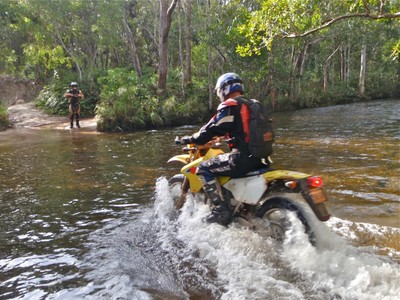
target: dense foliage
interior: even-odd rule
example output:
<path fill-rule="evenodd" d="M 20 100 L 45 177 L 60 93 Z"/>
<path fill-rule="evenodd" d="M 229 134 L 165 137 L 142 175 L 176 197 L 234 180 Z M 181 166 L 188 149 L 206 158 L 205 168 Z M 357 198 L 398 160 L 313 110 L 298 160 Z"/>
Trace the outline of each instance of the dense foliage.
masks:
<path fill-rule="evenodd" d="M 400 2 L 377 0 L 351 1 L 279 0 L 233 0 L 229 1 L 211 0 L 163 0 L 155 1 L 133 0 L 9 0 L 0 2 L 0 73 L 28 78 L 46 86 L 38 98 L 39 105 L 54 113 L 65 114 L 68 106 L 62 96 L 71 81 L 77 81 L 85 96 L 82 106 L 83 115 L 98 114 L 100 130 L 132 130 L 138 128 L 171 125 L 198 121 L 209 116 L 209 110 L 214 109 L 217 104 L 211 93 L 217 77 L 226 71 L 238 72 L 245 80 L 245 85 L 250 94 L 277 110 L 326 105 L 362 99 L 400 96 Z M 166 88 L 160 85 L 161 62 L 159 54 L 167 49 L 160 47 L 166 38 L 168 47 Z M 168 5 L 164 16 L 159 8 Z"/>
<path fill-rule="evenodd" d="M 199 104 L 206 101 L 195 95 L 202 95 L 202 93 L 195 93 L 191 92 L 192 96 L 186 100 L 182 100 L 182 98 L 173 96 L 173 94 L 179 95 L 179 74 L 175 74 L 171 72 L 170 76 L 174 76 L 176 80 L 172 80 L 169 87 L 172 91 L 170 96 L 160 101 L 156 96 L 156 76 L 151 72 L 139 78 L 135 72 L 131 70 L 116 68 L 108 71 L 106 75 L 98 78 L 98 80 L 102 87 L 102 91 L 100 97 L 100 101 L 95 111 L 99 117 L 98 124 L 98 129 L 102 131 L 129 131 L 140 128 L 165 126 L 172 125 L 181 125 L 200 121 L 207 113 L 206 106 Z M 173 83 L 177 83 L 174 87 Z"/>
<path fill-rule="evenodd" d="M 70 82 L 75 81 L 75 76 L 72 72 L 64 75 L 63 80 L 57 78 L 49 81 L 40 93 L 36 100 L 37 106 L 42 108 L 47 112 L 53 114 L 64 115 L 68 114 L 69 100 L 62 96 L 70 89 Z M 96 82 L 91 79 L 84 78 L 79 83 L 79 89 L 83 91 L 84 96 L 84 100 L 81 101 L 81 116 L 86 117 L 93 116 L 97 104 L 99 100 L 99 94 L 101 90 L 101 86 Z"/>
<path fill-rule="evenodd" d="M 7 109 L 4 104 L 0 104 L 0 131 L 9 128 L 11 125 L 8 116 Z"/>

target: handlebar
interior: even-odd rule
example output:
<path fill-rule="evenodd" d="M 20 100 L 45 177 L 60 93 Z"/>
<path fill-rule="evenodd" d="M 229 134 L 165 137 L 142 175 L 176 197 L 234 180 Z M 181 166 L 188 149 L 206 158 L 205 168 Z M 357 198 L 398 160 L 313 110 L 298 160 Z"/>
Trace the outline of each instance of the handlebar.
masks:
<path fill-rule="evenodd" d="M 203 149 L 208 149 L 212 147 L 214 148 L 218 148 L 221 147 L 221 142 L 220 144 L 221 137 L 215 137 L 210 141 L 207 143 L 203 145 L 199 145 L 194 143 L 187 144 L 182 142 L 182 138 L 179 138 L 177 135 L 174 141 L 176 145 L 191 145 L 190 149 L 191 148 L 196 148 L 200 150 Z"/>
<path fill-rule="evenodd" d="M 177 135 L 174 141 L 176 145 L 178 145 L 182 144 L 182 143 L 179 137 Z"/>

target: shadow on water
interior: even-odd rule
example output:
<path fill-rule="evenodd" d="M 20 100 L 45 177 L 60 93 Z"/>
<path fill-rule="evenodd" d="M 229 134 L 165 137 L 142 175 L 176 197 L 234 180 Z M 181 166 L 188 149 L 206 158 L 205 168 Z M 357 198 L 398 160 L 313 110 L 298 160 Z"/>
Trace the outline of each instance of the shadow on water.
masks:
<path fill-rule="evenodd" d="M 178 172 L 178 165 L 167 165 L 166 161 L 181 150 L 173 144 L 174 136 L 194 133 L 199 128 L 191 126 L 163 130 L 141 131 L 129 134 L 90 134 L 84 132 L 44 128 L 40 130 L 21 129 L 0 133 L 0 294 L 2 299 L 22 298 L 31 299 L 100 299 L 220 299 L 244 299 L 251 296 L 260 299 L 273 295 L 290 299 L 322 299 L 317 296 L 339 299 L 354 287 L 353 300 L 363 293 L 368 295 L 375 291 L 385 299 L 393 299 L 387 289 L 400 292 L 400 287 L 388 277 L 398 276 L 400 212 L 399 172 L 400 102 L 394 100 L 312 109 L 273 115 L 277 138 L 273 159 L 275 168 L 291 169 L 321 175 L 325 180 L 329 197 L 329 209 L 335 217 L 327 224 L 332 235 L 351 245 L 327 246 L 339 254 L 330 253 L 339 266 L 330 265 L 330 270 L 316 266 L 314 259 L 304 266 L 304 261 L 295 259 L 295 250 L 299 259 L 305 248 L 329 265 L 329 248 L 315 253 L 300 241 L 279 251 L 270 241 L 260 241 L 258 237 L 245 235 L 239 229 L 201 228 L 202 208 L 172 221 L 153 211 L 168 202 L 167 191 L 160 199 L 156 184 L 157 178 L 168 177 Z M 336 268 L 345 269 L 344 276 L 353 286 L 341 283 Z M 354 273 L 347 269 L 345 256 L 355 258 Z M 375 269 L 378 263 L 385 266 L 380 280 Z M 371 285 L 359 283 L 368 276 Z M 314 275 L 307 273 L 301 268 L 311 268 Z M 320 278 L 315 288 L 312 276 Z M 372 288 L 374 280 L 377 291 Z M 361 270 L 364 263 L 366 271 Z"/>

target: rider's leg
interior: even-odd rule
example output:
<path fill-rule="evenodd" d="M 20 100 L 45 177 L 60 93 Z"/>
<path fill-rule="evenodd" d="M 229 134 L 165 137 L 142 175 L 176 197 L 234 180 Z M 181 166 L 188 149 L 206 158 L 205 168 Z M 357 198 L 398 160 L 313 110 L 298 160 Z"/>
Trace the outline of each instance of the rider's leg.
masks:
<path fill-rule="evenodd" d="M 215 206 L 210 215 L 206 218 L 206 222 L 211 223 L 217 223 L 226 226 L 232 221 L 232 212 L 223 196 L 222 197 L 221 189 L 218 183 L 216 181 L 212 182 L 209 182 L 203 186 L 205 194 L 209 197 Z"/>
<path fill-rule="evenodd" d="M 261 163 L 261 159 L 253 157 L 244 152 L 240 153 L 239 152 L 219 155 L 201 163 L 197 170 L 197 174 L 203 182 L 203 189 L 208 198 L 210 198 L 216 206 L 211 215 L 206 220 L 211 223 L 216 222 L 223 225 L 226 225 L 230 223 L 232 219 L 232 212 L 227 203 L 228 200 L 224 201 L 221 191 L 221 188 L 215 178 L 217 176 L 240 177 L 251 171 L 266 167 Z"/>
<path fill-rule="evenodd" d="M 203 191 L 212 202 L 213 204 L 217 206 L 221 204 L 220 203 L 224 201 L 224 199 L 221 190 L 220 184 L 215 180 L 215 179 L 204 183 L 203 186 Z"/>
<path fill-rule="evenodd" d="M 203 191 L 216 207 L 212 211 L 211 215 L 206 218 L 207 223 L 218 223 L 225 226 L 231 222 L 232 218 L 232 212 L 229 208 L 227 203 L 224 199 L 221 190 L 221 188 L 218 182 L 214 177 L 218 175 L 218 171 L 223 171 L 225 172 L 231 170 L 230 164 L 231 160 L 229 154 L 224 154 L 204 162 L 200 164 L 197 171 L 197 175 L 199 176 L 203 183 Z"/>
<path fill-rule="evenodd" d="M 73 128 L 73 120 L 74 114 L 71 103 L 69 106 L 69 114 L 70 124 L 70 128 Z"/>
<path fill-rule="evenodd" d="M 79 129 L 80 127 L 79 121 L 80 115 L 80 107 L 78 103 L 78 107 L 76 109 L 76 115 L 75 113 L 76 119 L 76 125 Z"/>

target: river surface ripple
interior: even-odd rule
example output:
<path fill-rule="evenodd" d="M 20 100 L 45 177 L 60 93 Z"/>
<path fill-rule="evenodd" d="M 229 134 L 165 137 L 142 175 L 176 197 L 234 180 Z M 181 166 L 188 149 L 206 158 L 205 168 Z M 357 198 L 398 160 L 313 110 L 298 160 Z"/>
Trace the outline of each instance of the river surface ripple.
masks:
<path fill-rule="evenodd" d="M 190 126 L 161 130 L 140 131 L 128 134 L 100 134 L 75 130 L 33 129 L 19 129 L 0 133 L 0 299 L 397 299 L 400 292 L 400 198 L 399 183 L 400 100 L 389 100 L 304 110 L 273 115 L 277 135 L 273 167 L 321 175 L 324 179 L 329 198 L 328 207 L 334 217 L 318 227 L 319 247 L 312 247 L 300 231 L 289 235 L 284 245 L 277 245 L 274 241 L 262 239 L 254 233 L 232 226 L 227 229 L 216 225 L 206 225 L 201 221 L 209 212 L 206 207 L 189 198 L 180 215 L 172 218 L 171 196 L 167 186 L 167 178 L 178 172 L 177 165 L 167 165 L 166 161 L 181 151 L 173 142 L 175 136 L 194 133 L 199 127 Z"/>

